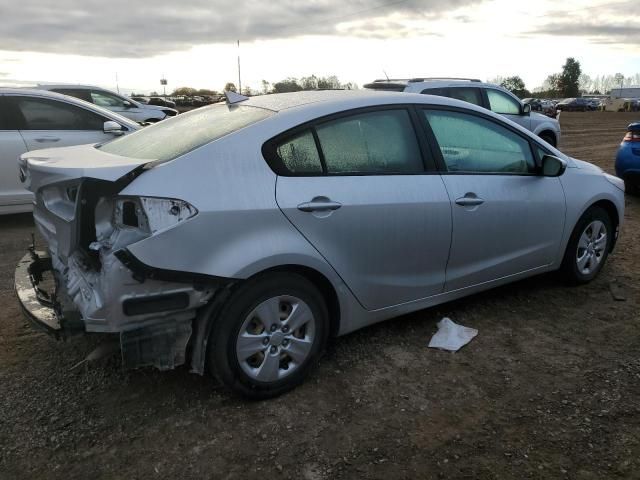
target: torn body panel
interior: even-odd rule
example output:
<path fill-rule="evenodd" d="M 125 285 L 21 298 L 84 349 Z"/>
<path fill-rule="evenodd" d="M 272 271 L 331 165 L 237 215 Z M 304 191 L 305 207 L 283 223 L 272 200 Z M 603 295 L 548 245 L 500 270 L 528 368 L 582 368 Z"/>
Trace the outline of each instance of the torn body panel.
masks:
<path fill-rule="evenodd" d="M 119 258 L 126 247 L 193 214 L 196 210 L 183 202 L 160 199 L 124 201 L 116 197 L 127 180 L 110 181 L 81 178 L 47 185 L 37 190 L 34 216 L 37 227 L 48 243 L 49 253 L 29 253 L 19 263 L 15 277 L 16 292 L 27 316 L 58 338 L 65 338 L 76 333 L 119 333 L 123 364 L 129 368 L 150 365 L 163 369 L 169 369 L 185 363 L 187 346 L 197 311 L 208 302 L 219 285 L 209 281 L 185 276 L 157 278 L 126 266 Z M 45 271 L 53 275 L 55 287 L 48 292 L 43 288 L 42 275 Z M 163 218 L 160 209 L 165 209 L 168 220 Z"/>

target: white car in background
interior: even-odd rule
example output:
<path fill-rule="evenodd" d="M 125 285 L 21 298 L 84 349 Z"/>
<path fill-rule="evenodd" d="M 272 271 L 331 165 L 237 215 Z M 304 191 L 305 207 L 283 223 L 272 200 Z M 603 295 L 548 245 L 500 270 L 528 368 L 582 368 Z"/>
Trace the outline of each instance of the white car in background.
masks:
<path fill-rule="evenodd" d="M 74 98 L 47 91 L 16 88 L 0 88 L 0 214 L 18 213 L 31 211 L 33 206 L 33 194 L 22 187 L 19 175 L 18 156 L 25 152 L 47 148 L 100 143 L 140 129 L 139 125 L 113 112 Z"/>
<path fill-rule="evenodd" d="M 136 122 L 145 123 L 154 123 L 173 116 L 177 115 L 178 111 L 170 107 L 154 105 L 144 104 L 109 90 L 94 86 L 66 84 L 60 84 L 56 85 L 37 85 L 38 89 L 50 91 L 74 97 L 115 112 Z"/>
<path fill-rule="evenodd" d="M 525 104 L 515 95 L 507 89 L 495 84 L 482 82 L 478 79 L 462 78 L 413 78 L 411 79 L 392 79 L 376 80 L 372 83 L 364 85 L 364 88 L 381 91 L 392 91 L 427 94 L 448 97 L 468 102 L 487 109 L 504 116 L 537 135 L 555 148 L 559 143 L 561 135 L 560 123 L 555 119 L 539 113 L 531 111 L 531 105 Z"/>

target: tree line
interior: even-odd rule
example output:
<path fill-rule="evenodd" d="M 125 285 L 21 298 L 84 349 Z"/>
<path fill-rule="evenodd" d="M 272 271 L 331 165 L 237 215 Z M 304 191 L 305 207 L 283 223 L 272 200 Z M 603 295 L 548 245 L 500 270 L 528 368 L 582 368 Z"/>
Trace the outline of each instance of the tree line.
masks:
<path fill-rule="evenodd" d="M 299 78 L 291 77 L 272 83 L 266 80 L 261 80 L 261 89 L 256 89 L 246 86 L 242 88 L 242 94 L 249 96 L 273 93 L 282 93 L 309 90 L 336 89 L 358 89 L 357 84 L 350 82 L 342 83 L 336 75 L 326 76 L 320 76 L 313 75 Z M 236 84 L 228 81 L 220 92 L 210 89 L 197 89 L 189 87 L 181 87 L 177 88 L 169 95 L 174 97 L 181 96 L 216 96 L 220 95 L 225 91 L 239 92 Z"/>
<path fill-rule="evenodd" d="M 640 85 L 640 73 L 627 77 L 619 73 L 611 75 L 601 75 L 592 77 L 582 72 L 580 62 L 569 56 L 559 72 L 548 75 L 542 85 L 529 91 L 521 77 L 517 75 L 505 77 L 500 76 L 488 81 L 502 86 L 522 98 L 535 96 L 545 98 L 565 98 L 576 97 L 586 94 L 608 94 L 614 88 L 631 85 Z M 273 83 L 262 79 L 260 88 L 255 89 L 248 86 L 244 86 L 241 93 L 248 96 L 275 93 L 293 92 L 307 90 L 330 89 L 357 89 L 358 85 L 352 82 L 342 83 L 336 75 L 324 76 L 311 75 L 299 78 L 295 77 L 289 77 Z M 170 96 L 217 96 L 226 91 L 239 92 L 234 82 L 228 82 L 220 92 L 210 89 L 197 89 L 189 87 L 181 87 L 174 90 Z"/>
<path fill-rule="evenodd" d="M 580 62 L 569 56 L 563 66 L 561 71 L 547 76 L 542 85 L 529 91 L 526 87 L 524 82 L 520 76 L 502 77 L 497 77 L 489 82 L 499 84 L 521 98 L 536 96 L 544 98 L 572 98 L 587 94 L 600 95 L 608 95 L 613 88 L 620 88 L 625 86 L 640 85 L 640 73 L 626 77 L 620 73 L 605 75 L 600 75 L 592 77 L 582 72 Z"/>

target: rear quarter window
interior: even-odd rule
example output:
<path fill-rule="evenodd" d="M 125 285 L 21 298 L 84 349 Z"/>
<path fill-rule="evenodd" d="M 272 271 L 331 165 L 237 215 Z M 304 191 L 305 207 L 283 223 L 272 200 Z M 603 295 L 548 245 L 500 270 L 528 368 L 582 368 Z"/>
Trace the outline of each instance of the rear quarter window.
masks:
<path fill-rule="evenodd" d="M 120 137 L 110 142 L 97 147 L 104 152 L 131 158 L 166 161 L 174 159 L 197 148 L 275 114 L 270 110 L 248 106 L 219 104 L 201 108 L 165 120 L 126 136 Z"/>

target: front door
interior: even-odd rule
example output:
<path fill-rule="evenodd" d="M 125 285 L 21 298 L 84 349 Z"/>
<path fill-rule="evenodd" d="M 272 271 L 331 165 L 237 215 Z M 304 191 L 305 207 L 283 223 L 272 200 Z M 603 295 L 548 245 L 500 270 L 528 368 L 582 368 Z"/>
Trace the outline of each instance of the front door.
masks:
<path fill-rule="evenodd" d="M 452 201 L 453 233 L 450 257 L 447 268 L 445 290 L 450 291 L 545 267 L 555 260 L 559 252 L 565 217 L 565 202 L 563 190 L 558 178 L 550 178 L 537 175 L 536 164 L 529 140 L 524 136 L 490 119 L 478 115 L 440 109 L 427 109 L 422 112 L 429 125 L 441 152 L 445 171 L 442 177 Z"/>
<path fill-rule="evenodd" d="M 26 205 L 30 203 L 32 198 L 32 194 L 23 188 L 19 180 L 19 176 L 18 159 L 19 155 L 27 151 L 27 147 L 16 125 L 10 125 L 7 110 L 4 104 L 4 97 L 0 95 L 0 212 L 3 207 L 10 207 L 18 205 Z"/>
<path fill-rule="evenodd" d="M 352 114 L 311 126 L 280 141 L 273 150 L 287 172 L 277 179 L 276 196 L 278 204 L 286 216 L 337 272 L 365 308 L 372 310 L 399 304 L 441 293 L 451 238 L 451 207 L 441 176 L 426 172 L 409 111 L 399 107 Z"/>
<path fill-rule="evenodd" d="M 142 109 L 136 106 L 136 104 L 121 97 L 102 90 L 91 90 L 90 96 L 91 94 L 92 103 L 115 112 L 132 120 L 137 122 L 147 120 Z"/>
<path fill-rule="evenodd" d="M 102 142 L 111 139 L 113 135 L 104 133 L 104 123 L 107 119 L 88 110 L 63 101 L 34 96 L 22 95 L 18 96 L 6 97 L 10 106 L 9 111 L 18 125 L 28 151 L 40 149 L 69 146 Z"/>
<path fill-rule="evenodd" d="M 500 114 L 517 123 L 528 130 L 531 130 L 531 118 L 529 114 L 523 113 L 521 103 L 510 95 L 497 89 L 487 88 L 486 91 L 490 110 L 496 113 Z"/>

